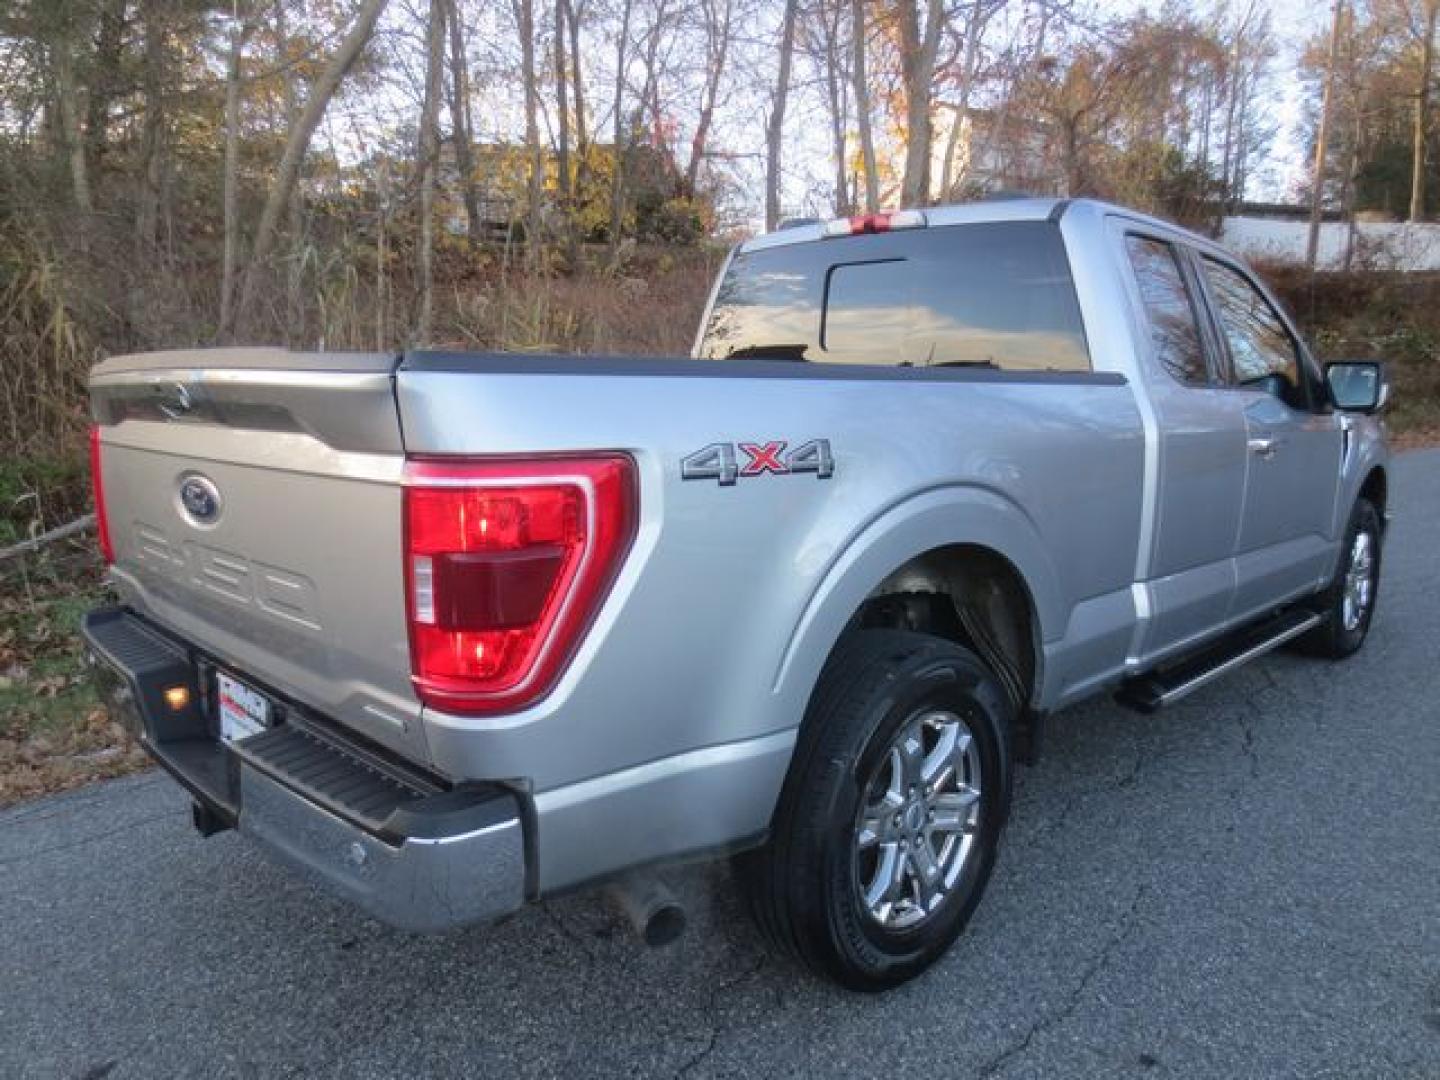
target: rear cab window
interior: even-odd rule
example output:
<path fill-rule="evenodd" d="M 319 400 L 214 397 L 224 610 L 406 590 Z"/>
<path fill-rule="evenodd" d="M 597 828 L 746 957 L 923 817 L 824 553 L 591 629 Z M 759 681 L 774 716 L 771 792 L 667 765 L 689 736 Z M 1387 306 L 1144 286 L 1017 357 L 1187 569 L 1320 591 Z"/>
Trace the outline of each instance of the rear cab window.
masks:
<path fill-rule="evenodd" d="M 1047 220 L 954 225 L 780 245 L 736 254 L 718 290 L 698 354 L 708 359 L 762 358 L 823 363 L 931 367 L 977 366 L 1016 371 L 1089 372 L 1091 365 L 1073 280 L 1058 226 Z"/>
<path fill-rule="evenodd" d="M 1202 387 L 1211 383 L 1196 305 L 1182 270 L 1178 252 L 1170 242 L 1132 233 L 1126 236 L 1126 250 L 1137 284 L 1150 331 L 1154 355 L 1160 366 L 1173 378 L 1184 385 Z"/>

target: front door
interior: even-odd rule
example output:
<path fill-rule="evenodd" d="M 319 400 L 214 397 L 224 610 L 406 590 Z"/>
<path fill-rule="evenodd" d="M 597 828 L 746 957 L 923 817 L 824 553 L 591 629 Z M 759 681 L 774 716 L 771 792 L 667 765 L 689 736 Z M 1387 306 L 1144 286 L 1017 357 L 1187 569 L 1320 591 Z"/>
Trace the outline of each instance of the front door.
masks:
<path fill-rule="evenodd" d="M 1242 399 L 1246 426 L 1248 469 L 1236 557 L 1236 591 L 1231 616 L 1244 619 L 1315 589 L 1330 575 L 1336 552 L 1336 507 L 1342 443 L 1339 415 L 1327 407 L 1319 374 L 1273 301 L 1237 266 L 1206 255 L 1199 260 L 1206 289 L 1228 356 L 1230 392 Z"/>

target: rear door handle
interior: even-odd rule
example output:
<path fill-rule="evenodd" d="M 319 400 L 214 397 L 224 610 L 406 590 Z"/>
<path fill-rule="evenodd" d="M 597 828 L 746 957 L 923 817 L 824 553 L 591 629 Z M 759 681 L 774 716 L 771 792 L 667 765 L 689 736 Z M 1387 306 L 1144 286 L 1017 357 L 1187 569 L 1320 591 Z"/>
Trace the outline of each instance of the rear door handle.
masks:
<path fill-rule="evenodd" d="M 1280 440 L 1272 436 L 1266 437 L 1256 437 L 1248 439 L 1247 445 L 1250 451 L 1261 457 L 1266 458 L 1273 457 L 1280 444 Z"/>

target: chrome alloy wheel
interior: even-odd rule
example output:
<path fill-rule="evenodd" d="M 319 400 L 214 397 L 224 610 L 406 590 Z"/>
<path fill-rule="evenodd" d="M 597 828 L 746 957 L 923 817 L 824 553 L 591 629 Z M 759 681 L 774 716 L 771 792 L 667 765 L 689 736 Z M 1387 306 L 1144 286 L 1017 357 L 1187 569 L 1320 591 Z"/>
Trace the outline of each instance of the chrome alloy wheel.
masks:
<path fill-rule="evenodd" d="M 868 781 L 855 829 L 854 851 L 857 880 L 865 907 L 873 919 L 888 931 L 913 928 L 938 910 L 959 878 L 976 845 L 981 807 L 981 758 L 967 723 L 951 711 L 925 710 L 907 722 L 880 757 Z"/>
<path fill-rule="evenodd" d="M 1341 610 L 1343 624 L 1346 631 L 1354 631 L 1361 625 L 1373 600 L 1375 580 L 1374 538 L 1370 532 L 1362 530 L 1356 533 L 1350 552 L 1345 576 Z"/>

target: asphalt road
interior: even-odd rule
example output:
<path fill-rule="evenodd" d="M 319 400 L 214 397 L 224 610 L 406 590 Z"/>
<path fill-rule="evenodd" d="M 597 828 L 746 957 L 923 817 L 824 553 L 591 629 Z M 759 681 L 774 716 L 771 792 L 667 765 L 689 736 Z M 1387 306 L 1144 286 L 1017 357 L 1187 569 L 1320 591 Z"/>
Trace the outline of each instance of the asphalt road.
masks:
<path fill-rule="evenodd" d="M 668 950 L 645 952 L 596 895 L 576 895 L 528 910 L 500 926 L 426 939 L 391 931 L 295 882 L 232 834 L 202 841 L 189 827 L 186 802 L 172 782 L 152 773 L 0 813 L 0 1075 L 48 1077 L 272 1076 L 669 1076 L 870 1075 L 936 1077 L 1255 1076 L 1440 1077 L 1440 451 L 1413 453 L 1398 460 L 1380 609 L 1365 651 L 1337 667 L 1283 653 L 1250 666 L 1156 717 L 1141 717 L 1103 701 L 1061 716 L 1039 767 L 1021 771 L 1017 802 L 998 872 L 969 932 L 929 975 L 885 997 L 850 996 L 764 954 L 722 865 L 683 871 L 672 879 L 692 907 L 692 930 Z"/>

